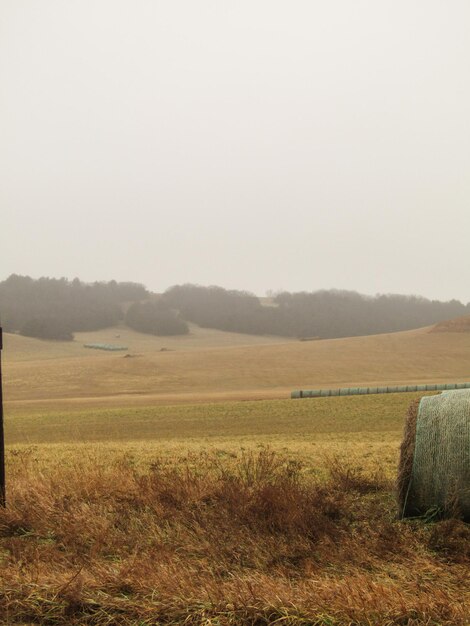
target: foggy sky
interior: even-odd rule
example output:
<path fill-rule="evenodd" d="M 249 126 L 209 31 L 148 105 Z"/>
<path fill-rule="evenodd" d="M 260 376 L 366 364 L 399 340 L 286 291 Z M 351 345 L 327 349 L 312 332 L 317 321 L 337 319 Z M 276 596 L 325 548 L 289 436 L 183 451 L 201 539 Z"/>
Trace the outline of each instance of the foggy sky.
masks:
<path fill-rule="evenodd" d="M 267 289 L 308 290 L 333 287 L 375 292 L 414 293 L 436 298 L 470 300 L 470 37 L 470 3 L 466 0 L 285 0 L 1 0 L 0 11 L 0 280 L 13 273 L 81 278 L 85 280 L 136 280 L 159 292 L 174 283 L 192 282 L 247 289 L 263 296 Z"/>

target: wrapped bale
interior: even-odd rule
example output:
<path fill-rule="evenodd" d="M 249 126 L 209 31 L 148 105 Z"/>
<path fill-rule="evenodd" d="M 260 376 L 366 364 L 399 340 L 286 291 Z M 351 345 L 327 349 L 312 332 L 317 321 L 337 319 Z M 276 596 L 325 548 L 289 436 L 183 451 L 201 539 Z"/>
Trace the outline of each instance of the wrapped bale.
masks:
<path fill-rule="evenodd" d="M 408 411 L 401 448 L 397 485 L 400 517 L 406 517 L 433 514 L 440 516 L 458 516 L 470 522 L 470 389 L 469 390 L 445 391 L 439 395 L 424 397 L 411 405 Z"/>

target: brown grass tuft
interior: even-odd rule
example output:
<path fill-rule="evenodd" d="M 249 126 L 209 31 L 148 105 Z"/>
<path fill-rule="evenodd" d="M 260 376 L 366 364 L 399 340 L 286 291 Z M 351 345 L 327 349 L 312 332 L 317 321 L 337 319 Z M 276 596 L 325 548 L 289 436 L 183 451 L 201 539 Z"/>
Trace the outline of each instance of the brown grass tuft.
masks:
<path fill-rule="evenodd" d="M 411 403 L 408 410 L 405 422 L 402 442 L 400 448 L 400 456 L 398 468 L 397 483 L 397 496 L 399 516 L 402 518 L 409 514 L 409 508 L 408 503 L 410 499 L 410 492 L 416 437 L 416 429 L 420 398 Z"/>
<path fill-rule="evenodd" d="M 470 562 L 470 525 L 456 519 L 449 519 L 443 521 L 437 522 L 433 527 L 430 533 L 428 544 L 429 547 L 450 561 L 464 563 Z"/>

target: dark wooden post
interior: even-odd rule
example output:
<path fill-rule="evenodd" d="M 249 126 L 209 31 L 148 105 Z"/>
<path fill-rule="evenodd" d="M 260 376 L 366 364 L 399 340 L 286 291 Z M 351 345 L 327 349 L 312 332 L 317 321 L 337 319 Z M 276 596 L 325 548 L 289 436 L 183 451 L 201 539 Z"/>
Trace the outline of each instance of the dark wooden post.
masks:
<path fill-rule="evenodd" d="M 4 436 L 4 426 L 3 403 L 2 377 L 1 356 L 3 345 L 3 332 L 0 326 L 0 506 L 5 507 L 6 503 L 5 467 L 5 459 Z"/>

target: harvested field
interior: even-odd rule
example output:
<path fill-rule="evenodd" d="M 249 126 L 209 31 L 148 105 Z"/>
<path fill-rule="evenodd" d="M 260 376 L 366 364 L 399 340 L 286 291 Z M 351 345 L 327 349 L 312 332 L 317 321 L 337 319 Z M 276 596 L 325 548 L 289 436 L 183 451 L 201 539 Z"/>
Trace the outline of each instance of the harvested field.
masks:
<path fill-rule="evenodd" d="M 121 355 L 83 349 L 81 342 L 59 343 L 5 335 L 5 397 L 7 402 L 61 408 L 83 404 L 87 407 L 187 403 L 249 399 L 288 398 L 292 390 L 325 387 L 377 386 L 445 382 L 465 382 L 468 377 L 468 355 L 470 351 L 470 334 L 444 333 L 430 333 L 428 329 L 383 335 L 308 342 L 291 341 L 278 342 L 264 337 L 265 344 L 249 343 L 250 337 L 212 331 L 169 341 L 132 332 L 125 336 L 113 329 L 106 333 L 87 333 L 86 342 L 112 342 L 112 333 L 121 334 L 120 339 L 137 358 L 125 358 Z M 245 345 L 225 343 L 231 341 L 244 341 Z M 171 348 L 177 345 L 181 347 L 162 352 L 161 347 Z M 219 341 L 217 348 L 211 342 Z M 191 342 L 200 345 L 197 350 Z"/>
<path fill-rule="evenodd" d="M 6 419 L 6 435 L 9 442 L 16 444 L 57 443 L 122 442 L 131 440 L 153 442 L 173 440 L 184 441 L 196 439 L 214 440 L 227 438 L 235 442 L 241 439 L 295 439 L 311 441 L 314 437 L 329 435 L 339 436 L 393 434 L 398 446 L 401 437 L 404 415 L 411 400 L 421 395 L 404 393 L 381 396 L 349 396 L 297 401 L 291 400 L 248 401 L 166 405 L 97 408 L 79 407 L 58 410 L 26 405 L 13 405 L 8 408 Z"/>
<path fill-rule="evenodd" d="M 133 359 L 103 354 L 63 354 L 63 346 L 12 336 L 5 352 L 8 508 L 0 513 L 0 623 L 29 625 L 148 626 L 157 624 L 254 625 L 273 623 L 334 626 L 386 624 L 469 625 L 469 527 L 460 522 L 398 521 L 395 488 L 398 454 L 407 406 L 421 394 L 339 397 L 297 401 L 286 399 L 292 382 L 360 384 L 466 380 L 468 347 L 458 335 L 432 334 L 426 331 L 344 340 L 192 348 L 163 352 L 157 346 Z"/>

